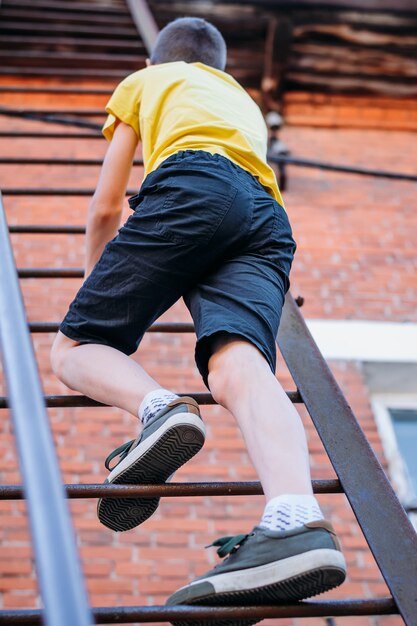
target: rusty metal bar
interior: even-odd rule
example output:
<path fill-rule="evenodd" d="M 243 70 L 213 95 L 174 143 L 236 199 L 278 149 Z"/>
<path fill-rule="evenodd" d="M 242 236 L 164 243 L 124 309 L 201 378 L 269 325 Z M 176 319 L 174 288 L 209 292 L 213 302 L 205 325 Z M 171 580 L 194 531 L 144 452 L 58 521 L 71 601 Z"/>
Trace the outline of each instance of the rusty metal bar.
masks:
<path fill-rule="evenodd" d="M 73 394 L 75 395 L 47 395 L 44 397 L 45 401 L 45 405 L 49 408 L 64 408 L 69 407 L 73 408 L 88 407 L 102 407 L 109 406 L 85 396 Z M 182 396 L 186 395 L 192 397 L 201 405 L 208 405 L 215 404 L 210 393 L 205 393 L 187 392 L 189 393 L 177 393 Z M 0 409 L 8 408 L 7 396 L 0 396 Z"/>
<path fill-rule="evenodd" d="M 149 55 L 152 50 L 159 32 L 158 27 L 146 0 L 125 0 L 128 6 L 133 20 L 140 36 L 141 36 Z"/>
<path fill-rule="evenodd" d="M 85 407 L 103 407 L 108 406 L 85 396 L 73 394 L 75 395 L 49 395 L 45 396 L 45 403 L 48 408 L 61 408 L 70 407 L 74 408 Z M 216 404 L 211 395 L 211 394 L 203 392 L 177 392 L 179 396 L 188 396 L 193 398 L 201 405 L 211 405 Z M 298 391 L 286 391 L 287 395 L 293 403 L 302 403 L 302 399 Z M 0 396 L 0 409 L 8 408 L 7 398 L 3 396 Z"/>
<path fill-rule="evenodd" d="M 0 115 L 21 117 L 28 115 L 37 115 L 56 116 L 69 115 L 75 117 L 100 117 L 107 116 L 107 114 L 103 108 L 99 109 L 30 109 L 11 109 L 4 107 L 0 107 Z"/>
<path fill-rule="evenodd" d="M 325 617 L 329 615 L 338 616 L 348 616 L 383 615 L 398 614 L 398 610 L 392 598 L 387 598 L 322 601 L 308 601 L 290 605 L 237 607 L 212 607 L 180 606 L 172 607 L 160 606 L 150 607 L 146 606 L 103 608 L 93 608 L 93 614 L 97 624 L 144 622 L 162 622 L 216 620 L 229 620 L 233 622 L 255 617 L 260 619 L 294 617 Z M 35 610 L 0 611 L 0 625 L 9 626 L 36 626 L 42 624 L 40 611 Z"/>
<path fill-rule="evenodd" d="M 159 332 L 164 333 L 194 333 L 194 325 L 191 323 L 183 322 L 155 322 L 146 332 L 157 333 Z M 57 332 L 60 324 L 56 322 L 33 322 L 28 325 L 31 333 L 42 333 Z"/>
<path fill-rule="evenodd" d="M 19 278 L 84 278 L 84 270 L 81 268 L 38 268 L 22 268 L 18 270 L 18 274 Z"/>
<path fill-rule="evenodd" d="M 49 188 L 6 188 L 2 190 L 3 196 L 82 196 L 88 197 L 93 195 L 96 189 L 66 188 L 59 188 L 55 189 Z M 138 189 L 129 189 L 125 192 L 127 196 L 136 194 Z"/>
<path fill-rule="evenodd" d="M 64 485 L 67 497 L 73 499 L 99 498 L 103 497 L 110 498 L 161 497 L 217 496 L 263 495 L 263 491 L 259 481 L 251 481 L 239 482 L 211 482 L 189 483 L 169 483 L 158 485 L 126 485 L 94 484 L 70 484 Z M 313 492 L 319 494 L 330 493 L 343 493 L 339 480 L 334 479 L 326 480 L 313 480 Z M 0 485 L 0 500 L 20 500 L 24 499 L 23 489 L 21 485 Z"/>
<path fill-rule="evenodd" d="M 0 138 L 40 138 L 79 139 L 104 139 L 100 131 L 94 134 L 90 133 L 82 133 L 46 132 L 18 131 L 0 131 Z"/>
<path fill-rule="evenodd" d="M 59 165 L 68 166 L 66 165 L 75 166 L 101 166 L 103 163 L 103 158 L 99 159 L 83 158 L 49 158 L 5 157 L 0 157 L 0 165 Z M 137 159 L 132 163 L 135 165 L 143 165 L 143 160 Z"/>
<path fill-rule="evenodd" d="M 35 121 L 39 121 L 47 123 L 85 128 L 91 130 L 101 131 L 101 124 L 85 119 L 85 118 L 94 115 L 86 110 L 85 113 L 81 110 L 71 112 L 71 111 L 60 110 L 52 111 L 33 110 L 11 109 L 4 107 L 0 107 L 0 116 L 15 117 Z M 66 115 L 72 115 L 84 117 L 83 119 L 76 119 L 64 117 Z M 106 114 L 102 108 L 97 115 L 101 117 Z"/>
<path fill-rule="evenodd" d="M 282 354 L 317 430 L 377 563 L 407 626 L 417 626 L 416 597 L 417 563 L 417 535 L 354 415 L 311 335 L 292 297 L 287 295 L 278 338 Z"/>
<path fill-rule="evenodd" d="M 85 226 L 79 225 L 67 225 L 63 226 L 59 225 L 9 225 L 9 233 L 14 234 L 85 234 Z"/>
<path fill-rule="evenodd" d="M 40 93 L 59 94 L 84 95 L 105 95 L 110 96 L 113 92 L 113 90 L 108 88 L 86 88 L 76 87 L 40 86 L 3 85 L 0 85 L 0 93 Z M 24 41 L 27 41 L 26 37 Z M 21 43 L 21 38 L 19 40 Z"/>
<path fill-rule="evenodd" d="M 384 170 L 376 170 L 351 166 L 337 165 L 318 161 L 287 156 L 281 156 L 269 155 L 268 160 L 279 164 L 283 163 L 296 166 L 308 168 L 312 168 L 343 173 L 359 175 L 408 181 L 417 182 L 417 174 L 410 174 L 391 172 Z"/>
<path fill-rule="evenodd" d="M 91 622 L 84 581 L 76 553 L 71 521 L 60 478 L 60 472 L 43 400 L 41 385 L 26 320 L 23 301 L 18 282 L 3 204 L 0 193 L 0 339 L 5 375 L 24 483 L 25 495 L 28 500 L 29 516 L 42 597 L 44 602 L 46 623 L 50 626 L 88 626 Z"/>

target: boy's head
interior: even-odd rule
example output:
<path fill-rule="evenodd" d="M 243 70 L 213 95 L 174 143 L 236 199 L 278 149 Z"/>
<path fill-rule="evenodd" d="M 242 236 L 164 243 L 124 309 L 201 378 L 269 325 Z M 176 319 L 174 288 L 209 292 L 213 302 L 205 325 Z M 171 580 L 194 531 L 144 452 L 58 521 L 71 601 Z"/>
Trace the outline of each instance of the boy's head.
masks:
<path fill-rule="evenodd" d="M 223 71 L 226 65 L 226 45 L 222 35 L 215 26 L 203 19 L 192 17 L 187 17 L 173 20 L 160 31 L 151 55 L 150 62 L 156 64 L 179 61 L 184 61 L 189 63 L 200 62 Z"/>

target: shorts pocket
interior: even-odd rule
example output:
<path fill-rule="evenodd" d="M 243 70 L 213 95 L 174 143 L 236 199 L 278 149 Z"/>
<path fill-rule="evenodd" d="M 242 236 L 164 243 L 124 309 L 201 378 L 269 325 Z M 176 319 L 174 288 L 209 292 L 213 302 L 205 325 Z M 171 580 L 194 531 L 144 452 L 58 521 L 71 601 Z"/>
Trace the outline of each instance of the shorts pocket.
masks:
<path fill-rule="evenodd" d="M 156 208 L 151 209 L 155 218 L 155 228 L 159 235 L 175 243 L 201 244 L 209 244 L 235 200 L 238 189 L 229 182 L 219 181 L 218 176 L 213 178 L 210 173 L 202 175 L 199 171 L 198 175 L 188 173 L 176 175 L 169 180 L 165 192 L 163 202 Z M 151 201 L 151 196 L 142 203 L 146 215 L 149 209 L 146 205 Z"/>

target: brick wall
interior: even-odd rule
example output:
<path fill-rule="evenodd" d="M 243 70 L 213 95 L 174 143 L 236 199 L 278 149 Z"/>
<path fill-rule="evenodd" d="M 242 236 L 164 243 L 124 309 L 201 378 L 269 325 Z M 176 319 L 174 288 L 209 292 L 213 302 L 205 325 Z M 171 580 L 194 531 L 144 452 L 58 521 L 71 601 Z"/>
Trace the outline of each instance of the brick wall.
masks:
<path fill-rule="evenodd" d="M 289 167 L 289 188 L 284 197 L 299 246 L 293 272 L 292 293 L 307 298 L 303 312 L 307 318 L 341 318 L 416 321 L 416 280 L 413 233 L 416 218 L 413 209 L 414 184 Z M 156 514 L 141 527 L 126 533 L 115 534 L 100 525 L 95 515 L 95 500 L 74 500 L 70 503 L 91 601 L 94 606 L 163 604 L 168 594 L 215 563 L 215 553 L 203 547 L 221 535 L 247 531 L 257 521 L 264 504 L 261 497 L 165 498 Z M 294 155 L 340 163 L 412 172 L 416 149 L 412 131 L 392 130 L 317 127 L 315 123 L 301 126 L 294 100 L 288 109 L 288 119 L 295 123 L 286 127 L 283 136 Z M 113 408 L 49 409 L 50 420 L 65 483 L 101 482 L 107 476 L 102 462 L 110 450 L 135 435 L 137 425 L 131 417 Z M 24 502 L 0 502 L 0 578 L 1 608 L 23 608 L 39 606 Z M 208 441 L 200 454 L 177 473 L 177 480 L 209 481 L 257 479 L 231 415 L 218 407 L 203 407 L 203 413 L 208 429 Z M 348 581 L 329 598 L 387 596 L 387 591 L 344 495 L 319 496 L 320 503 L 340 534 L 349 567 Z M 193 361 L 193 336 L 148 334 L 136 356 L 164 386 L 183 391 L 205 391 Z M 18 267 L 78 267 L 83 263 L 82 235 L 16 235 L 12 237 Z M 4 199 L 9 223 L 84 224 L 88 198 L 8 196 Z M 26 166 L 0 166 L 0 187 L 94 187 L 99 168 Z M 27 280 L 21 280 L 29 321 L 59 321 L 81 281 L 72 279 Z M 334 372 L 378 456 L 384 461 L 360 363 L 331 363 Z M 0 155 L 103 156 L 106 146 L 105 140 L 0 140 Z M 60 96 L 2 96 L 2 102 L 10 106 L 95 108 L 103 105 L 105 97 L 82 97 L 65 99 Z M 9 415 L 0 410 L 1 482 L 8 485 L 20 482 Z M 46 394 L 69 392 L 51 373 L 48 356 L 52 335 L 38 334 L 32 336 Z M 334 472 L 308 416 L 302 411 L 308 434 L 313 478 L 334 478 Z M 336 618 L 337 626 L 392 626 L 403 622 L 397 617 L 365 618 Z M 45 129 L 39 122 L 0 118 L 0 129 Z M 167 320 L 186 321 L 190 318 L 180 302 L 163 317 Z M 276 372 L 287 390 L 295 388 L 281 359 Z M 278 620 L 282 625 L 324 625 L 323 618 L 305 620 Z M 139 186 L 141 168 L 132 173 L 130 187 Z M 265 626 L 272 626 L 277 620 L 266 620 Z M 330 104 L 329 119 L 336 114 Z"/>

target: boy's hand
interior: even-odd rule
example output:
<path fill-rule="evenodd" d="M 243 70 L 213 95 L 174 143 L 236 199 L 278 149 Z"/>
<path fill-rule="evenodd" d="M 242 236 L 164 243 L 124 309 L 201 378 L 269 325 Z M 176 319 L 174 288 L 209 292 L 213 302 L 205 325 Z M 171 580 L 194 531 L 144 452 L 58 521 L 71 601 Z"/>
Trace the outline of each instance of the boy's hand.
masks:
<path fill-rule="evenodd" d="M 86 237 L 86 250 L 85 277 L 87 277 L 100 257 L 107 242 L 115 236 L 119 227 L 125 194 L 138 140 L 137 136 L 132 127 L 124 123 L 119 123 L 117 127 L 104 159 L 97 187 L 89 207 L 87 220 Z"/>

